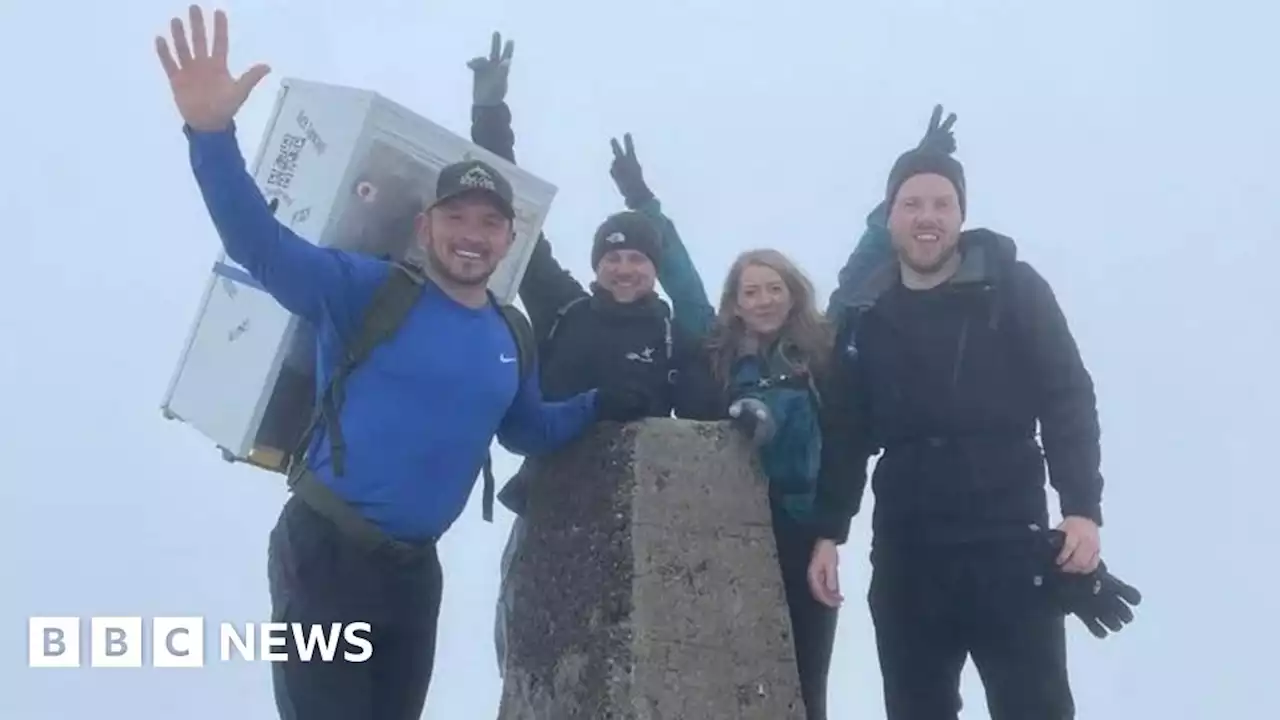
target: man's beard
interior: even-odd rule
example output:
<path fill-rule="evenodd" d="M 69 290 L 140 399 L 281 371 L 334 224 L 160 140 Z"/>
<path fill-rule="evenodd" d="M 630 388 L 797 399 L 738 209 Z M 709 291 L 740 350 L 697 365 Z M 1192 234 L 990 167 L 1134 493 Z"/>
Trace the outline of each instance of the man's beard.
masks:
<path fill-rule="evenodd" d="M 447 265 L 438 255 L 434 249 L 428 248 L 425 252 L 430 269 L 438 276 L 456 285 L 467 287 L 481 286 L 486 285 L 496 268 L 491 269 L 477 277 L 463 277 L 452 272 Z"/>
<path fill-rule="evenodd" d="M 899 251 L 899 259 L 914 272 L 922 276 L 931 276 L 943 270 L 960 252 L 959 244 L 957 243 L 940 255 L 938 259 L 926 265 L 917 264 L 911 257 L 909 252 Z"/>

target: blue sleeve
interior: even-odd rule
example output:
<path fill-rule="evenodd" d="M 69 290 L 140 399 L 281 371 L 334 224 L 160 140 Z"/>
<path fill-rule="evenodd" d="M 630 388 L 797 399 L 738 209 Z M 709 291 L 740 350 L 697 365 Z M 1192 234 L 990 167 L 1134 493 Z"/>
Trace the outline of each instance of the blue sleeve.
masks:
<path fill-rule="evenodd" d="M 875 269 L 891 258 L 893 253 L 891 241 L 887 228 L 887 207 L 883 201 L 867 215 L 866 228 L 857 245 L 838 275 L 838 284 L 836 290 L 831 294 L 826 314 L 831 317 L 838 315 L 839 311 L 850 304 L 850 298 L 856 295 L 859 286 L 867 281 Z"/>
<path fill-rule="evenodd" d="M 519 388 L 517 397 L 501 423 L 497 436 L 499 443 L 507 450 L 517 455 L 538 456 L 553 452 L 575 439 L 596 419 L 596 390 L 590 390 L 560 402 L 544 402 L 539 382 L 539 371 L 535 364 Z"/>
<path fill-rule="evenodd" d="M 661 233 L 663 245 L 661 266 L 658 275 L 659 282 L 672 300 L 674 322 L 695 338 L 702 339 L 709 333 L 715 316 L 715 311 L 709 300 L 702 280 L 673 222 L 662 212 L 660 202 L 655 197 L 641 204 L 637 209 L 657 224 Z"/>
<path fill-rule="evenodd" d="M 317 246 L 302 238 L 278 221 L 246 167 L 235 136 L 233 124 L 223 131 L 202 132 L 186 127 L 192 169 L 212 221 L 229 258 L 240 265 L 278 302 L 290 312 L 317 324 L 326 316 L 340 321 L 340 326 L 353 323 L 388 270 L 388 264 L 374 258 Z"/>

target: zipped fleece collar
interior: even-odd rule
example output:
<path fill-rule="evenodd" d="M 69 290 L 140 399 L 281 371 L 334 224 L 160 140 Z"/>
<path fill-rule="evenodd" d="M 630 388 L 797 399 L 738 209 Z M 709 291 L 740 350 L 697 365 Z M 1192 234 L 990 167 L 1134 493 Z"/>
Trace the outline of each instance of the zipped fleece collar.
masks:
<path fill-rule="evenodd" d="M 616 300 L 613 295 L 594 281 L 590 286 L 591 294 L 590 303 L 593 311 L 616 317 L 624 318 L 647 317 L 659 319 L 670 317 L 670 309 L 668 305 L 657 293 L 651 292 L 633 302 L 623 303 Z"/>

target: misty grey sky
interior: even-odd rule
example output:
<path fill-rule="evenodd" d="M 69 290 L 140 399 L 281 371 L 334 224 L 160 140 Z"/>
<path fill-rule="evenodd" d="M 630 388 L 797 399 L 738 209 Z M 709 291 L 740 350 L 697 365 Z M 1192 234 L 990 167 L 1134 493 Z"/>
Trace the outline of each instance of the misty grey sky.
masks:
<path fill-rule="evenodd" d="M 560 260 L 586 279 L 590 232 L 622 204 L 608 175 L 609 137 L 631 131 L 650 183 L 675 221 L 713 294 L 736 253 L 758 245 L 783 248 L 810 273 L 825 300 L 897 153 L 918 139 L 935 101 L 960 115 L 955 130 L 969 181 L 970 223 L 1009 233 L 1058 293 L 1097 384 L 1104 432 L 1104 559 L 1148 597 L 1134 626 L 1101 642 L 1070 621 L 1071 672 L 1081 718 L 1280 718 L 1274 687 L 1277 665 L 1276 542 L 1277 300 L 1266 288 L 1280 259 L 1280 144 L 1274 39 L 1280 8 L 1254 0 L 1043 3 L 929 0 L 614 3 L 585 0 L 319 3 L 229 1 L 233 73 L 259 60 L 274 67 L 238 118 L 243 151 L 254 152 L 281 78 L 289 76 L 374 89 L 465 136 L 470 102 L 468 59 L 485 51 L 495 28 L 517 41 L 510 90 L 520 164 L 560 187 L 546 229 Z M 274 718 L 267 665 L 240 662 L 191 670 L 27 670 L 26 618 L 31 615 L 196 615 L 240 622 L 267 619 L 265 540 L 285 495 L 279 477 L 225 462 L 198 432 L 162 418 L 158 408 L 219 247 L 189 169 L 184 138 L 151 39 L 187 7 L 182 2 L 35 3 L 0 4 L 0 59 L 5 81 L 3 214 L 6 281 L 0 290 L 0 397 L 3 401 L 0 546 L 8 576 L 0 602 L 0 716 L 17 720 Z M 512 516 L 504 510 L 484 525 L 475 498 L 443 544 L 445 595 L 437 668 L 425 718 L 493 718 L 499 692 L 490 637 L 498 560 Z M 831 683 L 832 717 L 882 717 L 879 676 L 865 602 L 867 521 L 862 518 L 842 557 L 846 592 Z M 986 717 L 973 669 L 965 679 L 966 718 Z M 515 466 L 501 455 L 500 477 Z"/>

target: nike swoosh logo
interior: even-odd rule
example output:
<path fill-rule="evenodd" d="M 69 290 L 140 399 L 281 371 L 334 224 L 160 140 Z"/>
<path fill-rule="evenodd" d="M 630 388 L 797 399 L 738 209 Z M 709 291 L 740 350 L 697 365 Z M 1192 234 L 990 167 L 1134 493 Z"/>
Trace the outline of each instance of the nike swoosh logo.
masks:
<path fill-rule="evenodd" d="M 504 354 L 500 354 L 500 361 L 503 363 L 511 363 L 516 362 L 517 358 L 513 357 L 508 357 Z"/>

